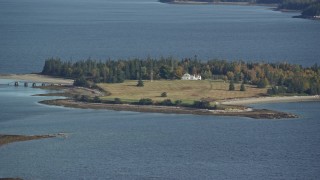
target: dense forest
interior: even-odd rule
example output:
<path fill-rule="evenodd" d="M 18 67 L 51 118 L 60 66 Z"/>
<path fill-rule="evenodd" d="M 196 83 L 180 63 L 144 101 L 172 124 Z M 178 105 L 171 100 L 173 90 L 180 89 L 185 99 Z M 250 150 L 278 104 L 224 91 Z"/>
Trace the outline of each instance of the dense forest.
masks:
<path fill-rule="evenodd" d="M 302 16 L 305 17 L 309 17 L 320 16 L 320 0 L 160 0 L 160 2 L 167 2 L 165 3 L 172 2 L 186 2 L 190 1 L 197 2 L 244 2 L 262 4 L 276 4 L 278 5 L 278 9 L 297 10 L 303 11 L 302 12 Z"/>
<path fill-rule="evenodd" d="M 309 94 L 320 94 L 320 67 L 316 64 L 310 67 L 303 67 L 299 65 L 284 63 L 265 63 L 237 61 L 215 60 L 202 61 L 197 59 L 197 57 L 191 58 L 187 58 L 179 60 L 171 57 L 166 58 L 154 59 L 149 58 L 143 59 L 114 60 L 96 61 L 90 59 L 83 61 L 73 62 L 67 61 L 63 61 L 58 58 L 51 58 L 45 61 L 42 74 L 75 79 L 75 85 L 87 86 L 91 83 L 120 83 L 126 80 L 148 80 L 152 79 L 157 80 L 163 79 L 168 80 L 181 79 L 184 73 L 195 74 L 200 74 L 203 79 L 219 79 L 228 80 L 237 83 L 241 83 L 256 85 L 261 88 L 270 87 L 269 94 L 282 94 L 286 93 Z"/>

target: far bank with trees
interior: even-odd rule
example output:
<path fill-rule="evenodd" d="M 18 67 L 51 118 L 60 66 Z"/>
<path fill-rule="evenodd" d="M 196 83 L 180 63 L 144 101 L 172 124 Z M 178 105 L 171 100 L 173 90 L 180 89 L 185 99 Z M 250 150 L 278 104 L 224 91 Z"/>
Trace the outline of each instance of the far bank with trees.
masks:
<path fill-rule="evenodd" d="M 267 5 L 272 4 L 276 6 L 278 10 L 286 10 L 284 11 L 290 10 L 301 11 L 301 15 L 296 17 L 298 17 L 316 19 L 320 19 L 320 1 L 318 0 L 159 0 L 160 2 L 167 3 L 184 3 L 193 2 L 198 3 L 196 2 L 203 3 L 241 3 L 254 4 L 258 4 Z"/>

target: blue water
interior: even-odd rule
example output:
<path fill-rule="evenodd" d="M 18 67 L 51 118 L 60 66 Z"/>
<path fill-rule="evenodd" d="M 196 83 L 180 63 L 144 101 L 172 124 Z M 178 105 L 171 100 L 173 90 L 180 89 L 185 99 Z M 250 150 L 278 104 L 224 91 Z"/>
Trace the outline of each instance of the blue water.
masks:
<path fill-rule="evenodd" d="M 268 7 L 258 6 L 186 5 L 172 5 L 159 3 L 155 0 L 53 0 L 0 0 L 0 73 L 28 73 L 41 71 L 46 58 L 55 57 L 60 57 L 66 60 L 93 59 L 123 58 L 172 56 L 179 58 L 196 56 L 205 60 L 215 58 L 234 60 L 265 61 L 269 62 L 282 61 L 305 65 L 311 65 L 315 63 L 320 63 L 319 39 L 320 35 L 320 25 L 319 21 L 291 18 L 299 13 L 284 13 L 270 10 Z"/>
<path fill-rule="evenodd" d="M 37 101 L 50 98 L 33 96 L 47 91 L 38 89 L 0 85 L 0 134 L 50 134 L 63 132 L 68 134 L 68 138 L 56 138 L 14 143 L 0 147 L 0 177 L 20 177 L 26 179 L 219 179 L 320 179 L 320 128 L 319 115 L 320 103 L 315 102 L 301 103 L 287 103 L 256 105 L 254 107 L 280 110 L 300 115 L 299 119 L 283 120 L 256 120 L 248 118 L 209 116 L 178 115 L 74 109 L 41 105 Z M 173 56 L 179 58 L 197 56 L 202 59 L 214 58 L 274 61 L 284 61 L 305 65 L 320 63 L 319 39 L 320 35 L 320 22 L 316 21 L 290 18 L 298 13 L 284 13 L 273 11 L 266 7 L 253 6 L 171 5 L 158 3 L 154 0 L 53 0 L 0 0 L 0 73 L 28 73 L 41 71 L 45 59 L 49 57 L 60 57 L 67 60 L 85 59 L 90 57 L 95 59 Z M 1 85 L 10 81 L 0 80 Z"/>
<path fill-rule="evenodd" d="M 48 97 L 36 97 L 31 95 L 46 92 L 42 90 L 29 88 L 8 86 L 0 86 L 0 133 L 5 134 L 49 134 L 62 132 L 68 134 L 68 138 L 56 138 L 22 142 L 5 145 L 0 148 L 0 177 L 21 177 L 25 179 L 320 179 L 320 121 L 318 121 L 320 104 L 316 102 L 267 104 L 254 106 L 262 108 L 270 108 L 298 114 L 301 118 L 286 120 L 257 120 L 246 118 L 210 116 L 178 115 L 111 111 L 105 110 L 89 110 L 55 107 L 38 104 L 37 102 Z"/>

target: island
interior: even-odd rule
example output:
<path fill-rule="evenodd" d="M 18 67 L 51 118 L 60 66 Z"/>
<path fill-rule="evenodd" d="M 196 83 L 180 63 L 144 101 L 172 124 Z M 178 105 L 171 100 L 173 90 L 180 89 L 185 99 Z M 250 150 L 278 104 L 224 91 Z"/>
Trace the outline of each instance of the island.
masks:
<path fill-rule="evenodd" d="M 58 58 L 46 59 L 42 72 L 38 74 L 0 76 L 0 78 L 28 80 L 34 84 L 39 83 L 33 87 L 46 89 L 57 90 L 53 93 L 45 94 L 38 94 L 38 96 L 63 96 L 64 98 L 40 101 L 42 104 L 79 108 L 104 109 L 126 111 L 185 114 L 231 116 L 238 116 L 263 119 L 297 118 L 294 114 L 264 109 L 257 109 L 250 107 L 251 103 L 281 102 L 319 101 L 320 87 L 320 67 L 316 64 L 310 67 L 285 63 L 269 63 L 219 60 L 215 59 L 206 61 L 197 59 L 197 57 L 191 58 L 177 59 L 170 57 L 157 59 L 137 59 L 97 61 L 91 59 L 74 62 L 64 61 Z"/>
<path fill-rule="evenodd" d="M 302 15 L 296 16 L 293 17 L 295 18 L 302 18 L 319 20 L 320 18 L 320 2 L 317 0 L 158 0 L 163 3 L 184 4 L 209 4 L 240 5 L 265 5 L 269 6 L 271 5 L 275 7 L 275 10 L 286 11 L 300 11 Z"/>

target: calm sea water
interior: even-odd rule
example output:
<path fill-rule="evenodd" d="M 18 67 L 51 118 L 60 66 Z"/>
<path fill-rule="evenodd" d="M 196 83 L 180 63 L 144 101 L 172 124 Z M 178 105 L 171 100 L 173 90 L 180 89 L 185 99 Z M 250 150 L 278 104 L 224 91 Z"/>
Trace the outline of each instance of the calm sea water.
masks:
<path fill-rule="evenodd" d="M 320 179 L 320 127 L 319 116 L 320 102 L 254 105 L 260 108 L 270 108 L 299 114 L 301 118 L 289 120 L 256 120 L 245 118 L 209 116 L 177 115 L 73 109 L 41 105 L 36 102 L 49 97 L 36 97 L 31 95 L 46 92 L 38 89 L 0 85 L 0 134 L 49 134 L 63 132 L 68 134 L 68 138 L 55 138 L 9 144 L 0 148 L 0 177 L 21 177 L 25 179 L 256 179 Z M 248 6 L 198 6 L 161 4 L 153 0 L 87 0 L 0 0 L 0 73 L 27 73 L 40 71 L 46 58 L 56 56 L 69 60 L 85 59 L 90 57 L 95 59 L 120 58 L 172 56 L 177 57 L 192 57 L 196 54 L 201 59 L 216 58 L 275 61 L 285 61 L 306 65 L 319 63 L 320 52 L 317 48 L 320 44 L 320 22 L 290 18 L 296 13 L 284 13 L 272 11 L 265 7 Z M 0 84 L 8 82 L 0 79 Z"/>
<path fill-rule="evenodd" d="M 14 143 L 0 147 L 0 177 L 21 177 L 27 179 L 247 179 L 320 179 L 320 128 L 319 113 L 320 103 L 311 102 L 305 103 L 287 103 L 267 105 L 255 105 L 261 108 L 270 108 L 299 114 L 302 118 L 287 120 L 257 120 L 246 118 L 210 116 L 178 115 L 110 111 L 104 110 L 86 110 L 56 107 L 41 105 L 36 102 L 45 98 L 30 96 L 33 94 L 44 93 L 44 91 L 30 88 L 7 86 L 0 86 L 0 133 L 9 134 L 47 134 L 63 132 L 68 134 L 68 138 L 56 138 Z"/>
<path fill-rule="evenodd" d="M 202 59 L 220 58 L 231 60 L 236 60 L 240 59 L 254 61 L 285 61 L 305 65 L 320 63 L 320 40 L 320 22 L 308 20 L 290 18 L 298 13 L 284 13 L 273 11 L 267 7 L 251 6 L 175 5 L 158 3 L 157 0 L 33 0 L 0 0 L 0 73 L 25 73 L 41 71 L 45 59 L 51 57 L 60 57 L 66 60 L 75 60 L 91 58 L 104 60 L 108 58 L 121 58 L 173 56 L 179 58 L 197 56 Z"/>

